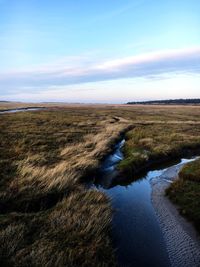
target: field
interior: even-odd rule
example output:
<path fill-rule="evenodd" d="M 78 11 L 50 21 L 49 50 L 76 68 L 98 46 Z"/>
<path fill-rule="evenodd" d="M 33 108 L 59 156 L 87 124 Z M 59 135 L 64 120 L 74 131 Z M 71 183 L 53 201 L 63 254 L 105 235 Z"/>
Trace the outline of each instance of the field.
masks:
<path fill-rule="evenodd" d="M 23 112 L 0 115 L 0 166 L 1 170 L 0 189 L 0 250 L 1 266 L 116 266 L 110 234 L 111 230 L 112 211 L 109 200 L 103 193 L 94 189 L 86 190 L 85 183 L 94 178 L 103 158 L 112 151 L 113 146 L 123 133 L 126 133 L 126 143 L 124 148 L 125 158 L 118 167 L 121 172 L 125 172 L 132 176 L 137 172 L 159 162 L 179 157 L 183 154 L 198 153 L 200 146 L 200 108 L 196 106 L 192 107 L 176 106 L 155 106 L 101 105 L 44 105 L 50 109 L 31 112 Z M 11 109 L 11 104 L 0 103 L 0 109 Z M 23 103 L 23 107 L 31 106 Z M 12 102 L 12 108 L 17 107 Z"/>

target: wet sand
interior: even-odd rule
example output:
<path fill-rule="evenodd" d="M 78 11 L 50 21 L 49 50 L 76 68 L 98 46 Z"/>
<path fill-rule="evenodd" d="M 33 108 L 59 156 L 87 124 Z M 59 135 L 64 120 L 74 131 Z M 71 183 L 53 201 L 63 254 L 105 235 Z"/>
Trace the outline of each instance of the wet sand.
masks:
<path fill-rule="evenodd" d="M 165 190 L 173 180 L 178 179 L 178 173 L 182 165 L 178 165 L 167 169 L 163 174 L 150 180 L 150 183 L 152 187 L 152 202 L 156 212 L 159 221 L 166 245 L 167 250 L 172 267 L 200 267 L 200 238 L 198 234 L 191 223 L 181 216 L 178 211 L 178 207 L 174 206 L 170 201 L 165 195 Z"/>

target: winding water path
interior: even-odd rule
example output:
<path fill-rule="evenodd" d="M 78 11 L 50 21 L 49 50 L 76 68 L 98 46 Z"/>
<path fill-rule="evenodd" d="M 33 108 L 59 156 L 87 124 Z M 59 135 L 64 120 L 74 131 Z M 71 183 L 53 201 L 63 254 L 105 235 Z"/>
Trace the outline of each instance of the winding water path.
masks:
<path fill-rule="evenodd" d="M 184 245 L 184 233 L 180 231 L 183 236 L 177 244 L 177 235 L 172 237 L 170 230 L 170 223 L 167 230 L 165 220 L 169 222 L 169 218 L 165 218 L 168 210 L 162 211 L 163 207 L 157 203 L 163 201 L 159 196 L 159 192 L 164 191 L 158 186 L 165 184 L 167 187 L 171 181 L 167 175 L 163 176 L 170 168 L 166 167 L 159 170 L 149 171 L 145 176 L 138 180 L 125 185 L 116 185 L 112 187 L 112 182 L 116 173 L 116 164 L 123 159 L 123 155 L 121 149 L 125 141 L 123 140 L 117 144 L 113 153 L 107 157 L 103 163 L 99 179 L 95 180 L 96 187 L 100 190 L 105 192 L 111 199 L 112 205 L 114 209 L 113 226 L 113 242 L 118 260 L 119 265 L 125 267 L 148 267 L 191 266 L 193 267 L 200 266 L 200 251 L 198 245 L 193 246 L 192 242 L 188 242 Z M 172 244 L 179 245 L 180 242 L 182 247 L 186 246 L 190 246 L 189 250 L 183 248 L 179 252 L 180 255 L 172 254 L 177 251 Z M 173 165 L 177 172 L 183 164 L 195 159 L 183 159 L 177 164 Z M 172 226 L 178 228 L 179 223 Z M 184 259 L 183 252 L 187 254 Z M 157 185 L 156 190 L 154 190 L 154 185 Z M 182 258 L 188 262 L 182 262 Z"/>

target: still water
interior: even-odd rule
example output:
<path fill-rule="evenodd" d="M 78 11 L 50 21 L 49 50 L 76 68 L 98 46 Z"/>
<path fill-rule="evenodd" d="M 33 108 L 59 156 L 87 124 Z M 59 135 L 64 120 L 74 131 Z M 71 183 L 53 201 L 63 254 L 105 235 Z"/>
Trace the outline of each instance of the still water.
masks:
<path fill-rule="evenodd" d="M 166 167 L 159 170 L 150 171 L 144 176 L 137 180 L 125 185 L 118 185 L 112 186 L 112 180 L 116 173 L 116 164 L 123 159 L 122 148 L 125 141 L 124 139 L 116 145 L 114 152 L 105 159 L 102 165 L 101 173 L 95 183 L 96 187 L 107 194 L 110 198 L 114 210 L 114 214 L 112 224 L 113 229 L 112 231 L 113 241 L 119 265 L 124 267 L 128 266 L 141 267 L 169 267 L 170 264 L 163 237 L 151 200 L 151 190 L 150 179 L 160 176 L 166 169 Z M 176 165 L 190 161 L 191 160 L 184 159 L 174 165 Z"/>
<path fill-rule="evenodd" d="M 34 111 L 43 109 L 45 108 L 36 107 L 34 108 L 25 108 L 13 109 L 0 111 L 0 114 L 9 113 L 23 112 L 30 111 Z"/>

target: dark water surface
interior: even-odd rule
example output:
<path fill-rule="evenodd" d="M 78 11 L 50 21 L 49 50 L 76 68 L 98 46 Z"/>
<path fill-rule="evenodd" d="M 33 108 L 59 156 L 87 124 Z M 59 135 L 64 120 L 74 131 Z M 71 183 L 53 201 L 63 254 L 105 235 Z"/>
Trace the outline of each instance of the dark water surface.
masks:
<path fill-rule="evenodd" d="M 151 188 L 149 180 L 160 175 L 167 169 L 165 168 L 159 170 L 149 171 L 145 176 L 138 180 L 130 182 L 128 185 L 117 185 L 112 188 L 112 180 L 116 173 L 116 164 L 123 159 L 123 155 L 121 149 L 125 141 L 123 140 L 117 144 L 113 153 L 106 158 L 102 165 L 101 174 L 96 181 L 97 188 L 106 193 L 111 199 L 112 205 L 114 209 L 113 226 L 113 242 L 118 260 L 119 265 L 125 267 L 125 266 L 144 267 L 169 267 L 170 264 L 163 237 L 151 200 Z M 185 163 L 189 160 L 184 159 L 179 163 Z"/>

